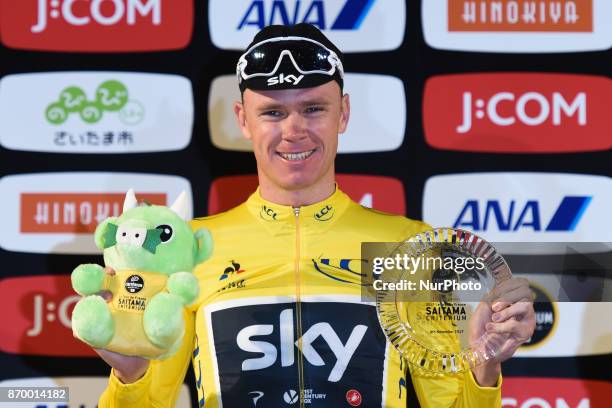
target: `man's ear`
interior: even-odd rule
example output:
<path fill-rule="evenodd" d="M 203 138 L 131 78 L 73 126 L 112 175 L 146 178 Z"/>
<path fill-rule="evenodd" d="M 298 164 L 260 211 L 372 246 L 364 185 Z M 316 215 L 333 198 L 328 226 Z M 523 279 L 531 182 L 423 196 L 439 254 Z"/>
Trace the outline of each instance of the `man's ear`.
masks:
<path fill-rule="evenodd" d="M 344 94 L 341 98 L 341 107 L 339 125 L 338 133 L 344 133 L 347 129 L 350 116 L 350 99 L 348 94 Z"/>
<path fill-rule="evenodd" d="M 96 245 L 99 249 L 104 249 L 110 246 L 114 245 L 115 236 L 117 228 L 116 224 L 118 217 L 109 217 L 101 222 L 96 228 L 94 236 L 94 240 Z"/>
<path fill-rule="evenodd" d="M 211 256 L 213 249 L 213 243 L 212 236 L 209 230 L 205 228 L 200 228 L 194 232 L 197 244 L 195 259 L 196 264 L 203 262 Z"/>
<path fill-rule="evenodd" d="M 247 140 L 251 140 L 251 135 L 248 128 L 246 121 L 246 114 L 244 104 L 244 102 L 235 101 L 233 107 L 234 112 L 236 117 L 237 123 L 243 135 Z"/>

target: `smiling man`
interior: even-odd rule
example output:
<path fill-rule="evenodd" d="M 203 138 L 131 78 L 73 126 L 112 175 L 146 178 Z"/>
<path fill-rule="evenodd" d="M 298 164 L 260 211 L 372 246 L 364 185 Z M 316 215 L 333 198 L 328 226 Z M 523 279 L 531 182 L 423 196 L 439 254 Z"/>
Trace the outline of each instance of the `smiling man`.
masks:
<path fill-rule="evenodd" d="M 511 279 L 492 304 L 482 304 L 474 318 L 475 336 L 487 330 L 504 334 L 507 339 L 499 355 L 477 370 L 439 377 L 422 374 L 403 364 L 397 351 L 387 343 L 378 323 L 375 306 L 361 301 L 360 242 L 402 240 L 428 228 L 424 223 L 362 207 L 350 199 L 335 182 L 334 162 L 340 133 L 345 132 L 350 114 L 349 96 L 343 93 L 342 53 L 315 27 L 303 24 L 290 27 L 270 26 L 259 32 L 238 62 L 237 74 L 243 100 L 234 104 L 237 121 L 244 136 L 253 142 L 260 187 L 241 205 L 219 215 L 193 220 L 193 228 L 207 227 L 212 233 L 216 248 L 213 257 L 196 271 L 202 292 L 190 310 L 183 347 L 169 360 L 149 362 L 100 350 L 100 354 L 113 368 L 108 387 L 100 401 L 100 406 L 170 406 L 175 402 L 190 360 L 194 366 L 200 407 L 280 407 L 288 405 L 315 407 L 407 407 L 408 394 L 414 391 L 422 407 L 488 407 L 501 405 L 500 362 L 510 357 L 521 343 L 530 338 L 535 322 L 526 281 Z"/>

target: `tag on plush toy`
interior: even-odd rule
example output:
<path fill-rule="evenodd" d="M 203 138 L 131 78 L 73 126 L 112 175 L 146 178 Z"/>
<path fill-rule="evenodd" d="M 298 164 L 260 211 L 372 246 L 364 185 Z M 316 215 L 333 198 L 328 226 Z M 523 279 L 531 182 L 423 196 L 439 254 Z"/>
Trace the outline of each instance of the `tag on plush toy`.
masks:
<path fill-rule="evenodd" d="M 85 297 L 77 303 L 72 315 L 72 327 L 74 335 L 92 347 L 101 348 L 127 355 L 139 356 L 150 359 L 159 359 L 169 357 L 180 347 L 185 330 L 184 311 L 186 306 L 195 301 L 199 292 L 198 282 L 193 273 L 195 266 L 208 258 L 212 251 L 212 238 L 210 232 L 203 228 L 193 232 L 186 219 L 186 194 L 182 193 L 171 207 L 152 205 L 138 205 L 132 189 L 126 194 L 122 216 L 108 218 L 98 225 L 95 232 L 96 245 L 103 250 L 105 265 L 114 268 L 116 275 L 106 275 L 102 266 L 95 264 L 80 264 L 71 275 L 72 285 L 75 291 Z M 113 300 L 108 303 L 96 293 L 106 289 L 113 293 Z"/>

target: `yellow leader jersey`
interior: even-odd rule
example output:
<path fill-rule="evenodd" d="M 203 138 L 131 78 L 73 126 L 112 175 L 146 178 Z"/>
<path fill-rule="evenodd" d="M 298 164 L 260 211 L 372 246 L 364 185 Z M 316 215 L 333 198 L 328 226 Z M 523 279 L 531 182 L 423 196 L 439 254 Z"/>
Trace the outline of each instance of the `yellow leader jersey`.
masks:
<path fill-rule="evenodd" d="M 187 328 L 182 348 L 170 359 L 152 362 L 144 377 L 132 384 L 123 384 L 111 373 L 109 385 L 100 399 L 100 407 L 141 406 L 165 407 L 174 405 L 190 360 L 194 366 L 198 396 L 197 407 L 257 407 L 406 407 L 408 388 L 413 386 L 422 407 L 493 407 L 501 405 L 501 377 L 496 387 L 479 387 L 470 372 L 441 377 L 418 372 L 402 363 L 398 352 L 387 341 L 379 325 L 374 304 L 361 301 L 360 242 L 383 242 L 400 241 L 428 228 L 427 224 L 361 207 L 337 188 L 334 194 L 322 202 L 297 208 L 267 202 L 256 192 L 244 203 L 222 214 L 193 220 L 192 228 L 207 227 L 212 233 L 215 247 L 212 258 L 197 268 L 201 294 L 187 314 Z"/>

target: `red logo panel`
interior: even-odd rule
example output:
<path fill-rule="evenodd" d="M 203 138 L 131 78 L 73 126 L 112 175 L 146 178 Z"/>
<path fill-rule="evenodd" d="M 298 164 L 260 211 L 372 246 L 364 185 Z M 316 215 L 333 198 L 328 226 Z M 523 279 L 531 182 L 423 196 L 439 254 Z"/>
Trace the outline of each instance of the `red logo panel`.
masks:
<path fill-rule="evenodd" d="M 60 276 L 44 276 L 11 278 L 0 280 L 0 302 L 4 317 L 4 322 L 0 327 L 0 348 L 3 352 L 32 355 L 61 356 L 92 356 L 96 353 L 88 346 L 73 337 L 71 327 L 71 315 L 75 304 L 81 298 L 72 289 L 69 274 Z"/>
<path fill-rule="evenodd" d="M 401 181 L 390 177 L 344 174 L 337 174 L 336 179 L 339 187 L 353 199 L 362 205 L 386 212 L 405 215 L 406 210 L 404 189 Z M 215 179 L 211 185 L 208 204 L 208 214 L 210 215 L 225 211 L 244 202 L 258 187 L 257 175 L 241 175 L 239 176 L 226 176 Z"/>
<path fill-rule="evenodd" d="M 4 44 L 10 47 L 17 48 L 54 51 L 114 52 L 133 51 L 149 51 L 178 49 L 186 47 L 192 35 L 194 15 L 193 0 L 23 0 L 0 0 L 0 9 L 12 11 L 0 14 L 0 33 Z"/>
<path fill-rule="evenodd" d="M 489 74 L 463 74 L 432 77 L 426 82 L 423 105 L 423 118 L 426 143 L 440 149 L 481 152 L 537 153 L 552 153 L 609 150 L 612 146 L 610 131 L 612 120 L 609 111 L 612 92 L 612 80 L 604 77 L 561 74 L 525 73 L 493 73 Z"/>
<path fill-rule="evenodd" d="M 581 408 L 609 406 L 610 383 L 603 381 L 576 379 L 548 378 L 520 377 L 505 377 L 502 386 L 502 408 L 537 408 L 541 407 L 558 408 Z"/>

